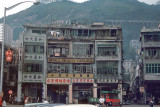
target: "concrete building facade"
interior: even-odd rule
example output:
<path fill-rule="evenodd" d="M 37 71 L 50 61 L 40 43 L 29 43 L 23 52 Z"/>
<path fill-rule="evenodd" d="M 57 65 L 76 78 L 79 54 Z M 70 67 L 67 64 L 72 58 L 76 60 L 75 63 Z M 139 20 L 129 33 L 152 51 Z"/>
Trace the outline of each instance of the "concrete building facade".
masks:
<path fill-rule="evenodd" d="M 5 41 L 5 45 L 7 46 L 11 46 L 11 45 L 13 38 L 13 30 L 10 26 L 6 24 L 5 29 L 6 27 L 5 32 L 5 39 L 4 37 Z M 0 41 L 2 41 L 3 33 L 3 24 L 0 24 Z"/>
<path fill-rule="evenodd" d="M 56 103 L 88 103 L 89 98 L 93 97 L 95 98 L 100 97 L 100 91 L 117 91 L 119 99 L 122 101 L 122 44 L 122 29 L 118 26 L 106 26 L 101 23 L 95 23 L 90 26 L 77 24 L 69 25 L 56 25 L 46 26 L 44 25 L 38 26 L 26 24 L 24 27 L 25 29 L 21 36 L 23 41 L 21 48 L 22 51 L 21 56 L 21 62 L 19 73 L 18 97 L 20 102 L 22 93 L 25 96 L 31 96 L 32 99 L 40 98 L 42 101 L 45 97 L 49 101 L 53 101 Z M 39 75 L 43 78 L 38 79 Z M 38 87 L 37 89 L 33 90 L 34 87 Z M 42 58 L 41 60 L 36 58 Z"/>
<path fill-rule="evenodd" d="M 141 70 L 140 75 L 140 82 L 141 92 L 141 96 L 147 103 L 147 101 L 149 97 L 151 98 L 155 97 L 156 98 L 154 99 L 158 99 L 160 92 L 160 85 L 159 87 L 160 81 L 160 75 L 159 77 L 160 71 L 160 59 L 159 61 L 160 55 L 160 29 L 156 28 L 158 29 L 147 29 L 143 28 L 141 31 L 140 39 L 141 43 L 141 52 L 142 62 L 140 66 Z M 156 101 L 155 103 L 157 103 L 157 100 Z"/>

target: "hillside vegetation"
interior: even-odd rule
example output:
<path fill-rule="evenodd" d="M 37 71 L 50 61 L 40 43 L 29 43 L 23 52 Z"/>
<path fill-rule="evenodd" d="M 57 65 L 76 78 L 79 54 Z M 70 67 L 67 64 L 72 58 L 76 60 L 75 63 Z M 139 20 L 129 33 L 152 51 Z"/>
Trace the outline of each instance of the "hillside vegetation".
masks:
<path fill-rule="evenodd" d="M 23 27 L 21 26 L 27 23 L 35 23 L 35 24 L 39 23 L 46 24 L 50 24 L 55 21 L 60 20 L 64 20 L 64 21 L 68 20 L 81 22 L 82 23 L 89 24 L 93 22 L 105 22 L 107 25 L 106 20 L 145 20 L 156 21 L 160 20 L 160 5 L 148 5 L 144 3 L 142 3 L 136 0 L 92 0 L 82 3 L 75 3 L 70 1 L 64 0 L 63 1 L 59 1 L 48 4 L 42 4 L 35 6 L 33 6 L 25 10 L 13 15 L 7 17 L 6 19 L 6 23 L 10 25 L 10 26 L 14 28 L 14 39 L 18 39 L 19 33 L 19 32 L 23 31 Z M 136 23 L 133 23 L 129 24 L 120 24 L 122 28 L 123 32 L 123 37 L 124 49 L 128 49 L 129 44 L 130 40 L 135 39 L 139 40 L 140 31 L 143 26 L 152 27 L 156 27 L 157 25 L 156 24 L 152 25 L 148 25 Z M 124 51 L 125 59 L 130 59 L 129 55 L 130 51 L 129 52 L 125 50 Z M 2 18 L 0 21 L 2 24 Z M 133 54 L 133 50 L 130 49 Z"/>

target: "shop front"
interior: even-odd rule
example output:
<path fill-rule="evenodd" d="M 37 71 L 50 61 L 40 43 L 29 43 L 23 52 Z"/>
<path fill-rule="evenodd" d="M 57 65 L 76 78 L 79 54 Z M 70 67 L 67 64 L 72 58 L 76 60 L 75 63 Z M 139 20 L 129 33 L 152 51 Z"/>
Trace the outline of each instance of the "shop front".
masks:
<path fill-rule="evenodd" d="M 94 79 L 72 79 L 73 87 L 73 100 L 74 102 L 72 103 L 83 104 L 88 104 L 89 102 L 89 98 L 93 97 L 93 87 Z"/>
<path fill-rule="evenodd" d="M 46 79 L 47 89 L 47 100 L 53 103 L 64 103 L 69 104 L 67 103 L 72 103 L 72 88 L 69 88 L 72 86 L 70 78 L 48 78 Z"/>
<path fill-rule="evenodd" d="M 122 100 L 122 85 L 120 80 L 116 79 L 97 79 L 97 96 L 99 99 L 102 93 L 100 92 L 105 91 L 112 91 L 114 92 L 117 91 L 115 92 L 119 91 L 118 96 L 117 96 L 120 100 L 121 102 Z"/>
<path fill-rule="evenodd" d="M 148 84 L 146 86 L 146 103 L 150 97 L 151 98 L 154 100 L 155 104 L 160 104 L 160 100 L 158 99 L 160 99 L 159 94 L 160 96 L 160 88 L 159 84 L 160 84 L 158 81 L 153 81 L 151 82 L 152 81 L 148 82 Z"/>
<path fill-rule="evenodd" d="M 28 97 L 32 99 L 28 102 L 33 102 L 33 103 L 38 101 L 39 102 L 43 101 L 42 100 L 42 87 L 43 87 L 42 83 L 23 83 L 22 86 L 23 87 L 22 90 L 22 98 L 23 96 L 22 101 L 26 101 L 24 100 Z"/>
<path fill-rule="evenodd" d="M 48 78 L 46 79 L 47 89 L 47 100 L 51 102 L 58 103 L 67 103 L 65 104 L 72 103 L 87 103 L 90 101 L 88 101 L 90 97 L 93 97 L 93 87 L 94 79 L 82 79 L 72 78 L 74 79 L 70 78 Z"/>
<path fill-rule="evenodd" d="M 43 85 L 43 75 L 40 73 L 23 73 L 23 74 L 22 78 L 23 82 L 21 86 L 22 88 L 22 92 L 20 91 L 17 92 L 21 95 L 22 102 L 24 102 L 27 97 L 30 97 L 31 101 L 29 102 L 38 102 L 36 101 L 40 102 L 42 101 Z"/>
<path fill-rule="evenodd" d="M 68 93 L 67 94 L 68 90 L 68 85 L 63 84 L 65 85 L 60 84 L 62 85 L 57 84 L 53 85 L 54 84 L 51 85 L 50 83 L 47 87 L 47 97 L 48 95 L 47 99 L 49 102 L 56 103 L 67 103 Z"/>

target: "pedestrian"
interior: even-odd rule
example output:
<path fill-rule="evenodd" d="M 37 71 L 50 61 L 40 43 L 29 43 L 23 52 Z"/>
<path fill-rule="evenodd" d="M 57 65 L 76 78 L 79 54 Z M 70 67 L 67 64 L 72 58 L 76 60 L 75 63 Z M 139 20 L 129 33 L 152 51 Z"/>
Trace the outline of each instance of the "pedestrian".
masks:
<path fill-rule="evenodd" d="M 39 102 L 39 96 L 37 99 L 37 102 Z"/>
<path fill-rule="evenodd" d="M 44 103 L 49 103 L 45 97 L 43 104 Z"/>
<path fill-rule="evenodd" d="M 30 96 L 28 98 L 28 103 L 32 103 L 32 100 Z"/>
<path fill-rule="evenodd" d="M 4 99 L 3 103 L 3 107 L 7 107 L 6 102 Z"/>
<path fill-rule="evenodd" d="M 66 104 L 68 104 L 68 97 L 66 97 Z"/>
<path fill-rule="evenodd" d="M 17 97 L 15 95 L 14 101 L 15 99 L 15 104 L 17 104 Z"/>
<path fill-rule="evenodd" d="M 99 98 L 100 105 L 99 103 L 100 107 L 102 106 L 103 107 L 104 106 L 104 102 L 105 100 L 103 96 L 101 96 L 100 100 Z"/>
<path fill-rule="evenodd" d="M 152 99 L 150 99 L 150 107 L 153 107 L 153 103 L 154 104 Z"/>
<path fill-rule="evenodd" d="M 28 102 L 28 97 L 26 97 L 25 102 L 26 105 Z"/>

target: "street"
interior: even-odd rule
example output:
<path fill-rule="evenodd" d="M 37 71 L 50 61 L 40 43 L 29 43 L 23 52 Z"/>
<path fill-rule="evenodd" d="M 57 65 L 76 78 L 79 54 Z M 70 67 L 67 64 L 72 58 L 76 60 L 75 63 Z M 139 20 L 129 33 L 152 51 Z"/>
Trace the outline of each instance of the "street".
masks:
<path fill-rule="evenodd" d="M 148 105 L 124 105 L 121 107 L 151 107 Z M 23 105 L 7 105 L 7 107 L 23 107 Z M 160 105 L 154 105 L 154 107 L 160 107 Z"/>

